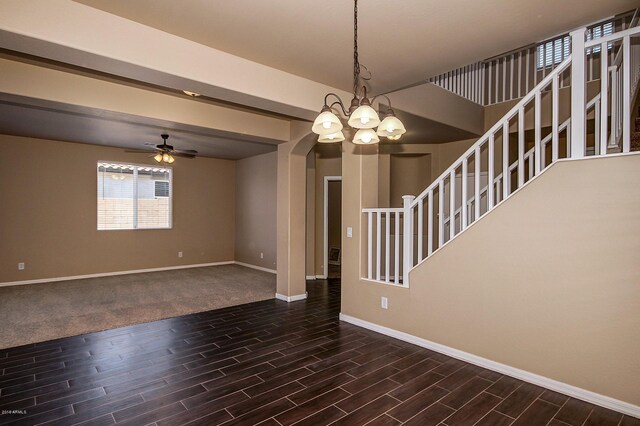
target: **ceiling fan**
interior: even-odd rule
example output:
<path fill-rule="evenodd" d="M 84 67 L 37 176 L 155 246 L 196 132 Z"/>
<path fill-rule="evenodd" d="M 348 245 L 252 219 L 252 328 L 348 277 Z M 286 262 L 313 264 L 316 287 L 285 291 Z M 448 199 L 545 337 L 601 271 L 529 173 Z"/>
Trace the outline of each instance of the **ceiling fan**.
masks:
<path fill-rule="evenodd" d="M 176 161 L 174 157 L 193 158 L 197 156 L 198 152 L 194 150 L 176 150 L 172 145 L 166 144 L 169 137 L 169 134 L 162 134 L 163 144 L 155 145 L 152 143 L 144 143 L 151 148 L 147 150 L 142 149 L 134 150 L 128 150 L 125 152 L 146 153 L 154 153 L 153 157 L 156 162 L 170 164 Z"/>

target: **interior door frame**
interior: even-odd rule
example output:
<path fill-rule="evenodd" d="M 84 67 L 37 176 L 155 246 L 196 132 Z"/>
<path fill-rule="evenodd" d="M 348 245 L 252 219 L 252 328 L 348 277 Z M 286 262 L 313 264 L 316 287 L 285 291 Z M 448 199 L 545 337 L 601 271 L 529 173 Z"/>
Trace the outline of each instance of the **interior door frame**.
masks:
<path fill-rule="evenodd" d="M 342 181 L 342 176 L 324 176 L 324 185 L 323 189 L 324 193 L 323 195 L 324 199 L 324 208 L 323 217 L 324 222 L 323 231 L 323 245 L 324 249 L 323 258 L 323 274 L 322 278 L 325 279 L 328 277 L 328 249 L 329 251 L 328 242 L 328 199 L 329 181 Z"/>

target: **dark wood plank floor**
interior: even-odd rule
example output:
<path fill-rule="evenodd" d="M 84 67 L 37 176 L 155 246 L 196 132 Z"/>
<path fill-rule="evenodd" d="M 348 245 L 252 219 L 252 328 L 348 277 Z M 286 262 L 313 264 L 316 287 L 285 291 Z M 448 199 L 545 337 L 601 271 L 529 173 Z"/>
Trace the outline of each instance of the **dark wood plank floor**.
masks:
<path fill-rule="evenodd" d="M 15 348 L 0 350 L 0 424 L 103 425 L 283 425 L 395 425 L 399 424 L 418 425 L 640 425 L 640 421 L 458 360 L 338 321 L 340 302 L 340 282 L 317 281 L 308 283 L 309 300 L 290 304 L 271 300 Z"/>

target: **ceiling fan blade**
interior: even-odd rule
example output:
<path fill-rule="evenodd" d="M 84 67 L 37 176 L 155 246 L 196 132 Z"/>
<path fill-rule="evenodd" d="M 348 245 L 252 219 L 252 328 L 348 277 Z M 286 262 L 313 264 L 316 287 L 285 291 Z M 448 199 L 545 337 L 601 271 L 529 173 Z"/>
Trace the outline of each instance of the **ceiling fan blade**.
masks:
<path fill-rule="evenodd" d="M 185 154 L 196 155 L 198 154 L 198 151 L 194 150 L 185 150 L 177 149 L 179 150 L 174 150 L 174 152 L 179 153 Z"/>
<path fill-rule="evenodd" d="M 172 152 L 171 155 L 175 157 L 188 158 L 196 158 L 196 155 L 182 152 Z"/>
<path fill-rule="evenodd" d="M 156 151 L 154 150 L 153 150 L 135 149 L 128 149 L 130 150 L 125 150 L 125 152 L 130 153 L 152 153 Z"/>

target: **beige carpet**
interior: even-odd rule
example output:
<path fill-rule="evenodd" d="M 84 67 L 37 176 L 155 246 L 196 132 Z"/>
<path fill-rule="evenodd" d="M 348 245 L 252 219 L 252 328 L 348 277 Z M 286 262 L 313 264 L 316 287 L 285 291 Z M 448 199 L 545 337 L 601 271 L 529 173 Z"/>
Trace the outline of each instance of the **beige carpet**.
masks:
<path fill-rule="evenodd" d="M 276 275 L 236 265 L 217 266 L 166 271 L 7 287 L 0 287 L 0 348 L 4 348 L 113 328 L 273 298 L 276 290 Z"/>

